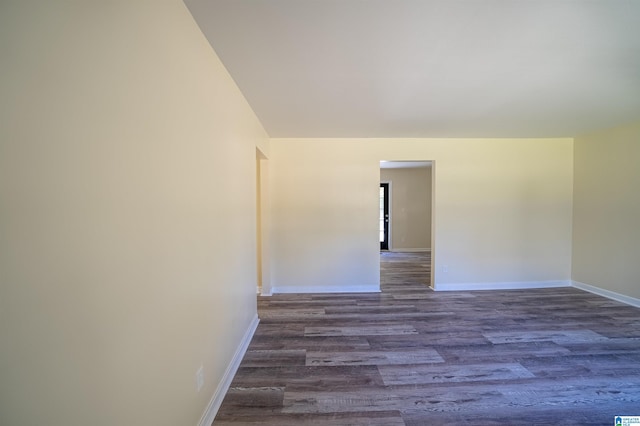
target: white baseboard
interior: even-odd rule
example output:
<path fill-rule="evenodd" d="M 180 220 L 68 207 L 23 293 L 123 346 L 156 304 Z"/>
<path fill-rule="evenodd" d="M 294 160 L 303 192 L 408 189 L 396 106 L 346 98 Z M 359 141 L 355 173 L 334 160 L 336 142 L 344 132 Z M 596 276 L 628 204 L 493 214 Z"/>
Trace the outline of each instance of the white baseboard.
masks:
<path fill-rule="evenodd" d="M 272 296 L 272 289 L 270 285 L 266 286 L 267 285 L 263 285 L 260 290 L 259 295 L 260 296 Z"/>
<path fill-rule="evenodd" d="M 561 287 L 567 287 L 571 286 L 571 280 L 559 280 L 557 281 L 538 281 L 516 282 L 497 282 L 475 283 L 437 283 L 432 288 L 436 291 L 460 291 L 483 290 L 501 290 L 524 289 L 550 288 Z"/>
<path fill-rule="evenodd" d="M 259 320 L 257 313 L 246 331 L 244 336 L 233 357 L 231 362 L 227 368 L 223 377 L 216 389 L 198 425 L 199 426 L 211 426 L 235 375 L 258 325 Z"/>
<path fill-rule="evenodd" d="M 576 281 L 572 281 L 572 286 L 576 288 L 590 292 L 613 300 L 630 305 L 636 307 L 640 308 L 640 299 L 635 298 L 611 291 L 587 284 Z"/>
<path fill-rule="evenodd" d="M 429 252 L 432 250 L 429 248 L 392 248 L 387 251 L 396 252 Z"/>
<path fill-rule="evenodd" d="M 272 287 L 272 294 L 280 293 L 285 293 L 379 293 L 380 289 L 379 285 L 362 285 L 360 286 L 290 286 Z"/>

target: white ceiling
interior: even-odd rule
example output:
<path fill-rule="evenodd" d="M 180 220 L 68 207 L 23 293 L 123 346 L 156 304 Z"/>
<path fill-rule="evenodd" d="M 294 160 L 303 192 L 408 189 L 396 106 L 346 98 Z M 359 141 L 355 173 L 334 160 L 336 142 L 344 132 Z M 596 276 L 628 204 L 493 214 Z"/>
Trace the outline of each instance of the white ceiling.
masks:
<path fill-rule="evenodd" d="M 271 137 L 564 137 L 621 124 L 640 118 L 640 0 L 184 0 L 192 14 Z"/>

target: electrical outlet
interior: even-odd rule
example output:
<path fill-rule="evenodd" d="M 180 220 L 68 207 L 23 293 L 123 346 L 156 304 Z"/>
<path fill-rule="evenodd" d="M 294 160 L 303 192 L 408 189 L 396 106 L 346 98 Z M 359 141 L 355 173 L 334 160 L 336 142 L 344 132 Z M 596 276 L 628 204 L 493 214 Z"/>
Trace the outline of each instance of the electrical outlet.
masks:
<path fill-rule="evenodd" d="M 202 388 L 204 384 L 204 377 L 203 364 L 202 366 L 201 364 L 196 373 L 196 383 L 197 391 L 199 392 Z"/>
<path fill-rule="evenodd" d="M 448 265 L 443 265 L 442 267 L 442 271 L 443 273 L 447 273 L 449 272 L 449 268 Z"/>

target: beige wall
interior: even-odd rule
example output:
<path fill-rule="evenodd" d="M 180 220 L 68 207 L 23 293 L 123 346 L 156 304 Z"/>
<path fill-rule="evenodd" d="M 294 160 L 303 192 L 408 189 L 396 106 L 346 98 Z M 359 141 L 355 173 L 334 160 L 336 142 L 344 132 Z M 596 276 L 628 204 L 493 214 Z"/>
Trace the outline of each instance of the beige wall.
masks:
<path fill-rule="evenodd" d="M 412 168 L 380 169 L 380 182 L 390 182 L 390 239 L 389 250 L 415 249 L 431 249 L 431 194 L 432 190 L 431 167 Z"/>
<path fill-rule="evenodd" d="M 640 263 L 637 258 L 640 251 L 640 166 L 640 121 L 634 124 L 578 137 L 575 141 L 575 168 L 572 277 L 575 281 L 638 299 L 640 295 Z"/>
<path fill-rule="evenodd" d="M 362 160 L 351 144 L 347 143 L 345 152 L 341 152 L 342 143 L 337 140 L 326 140 L 319 142 L 272 139 L 270 163 L 272 220 L 271 261 L 271 284 L 274 291 L 325 291 L 345 289 L 379 289 L 379 245 L 377 232 L 378 210 L 370 204 L 378 202 L 379 186 L 379 164 Z"/>
<path fill-rule="evenodd" d="M 14 1 L 0 4 L 0 201 L 0 424 L 15 426 L 158 425 L 196 425 L 256 313 L 256 144 L 266 151 L 269 143 L 261 126 L 206 41 L 181 1 L 145 2 L 136 1 L 82 2 Z M 205 386 L 198 394 L 194 375 L 201 364 L 204 368 Z"/>
<path fill-rule="evenodd" d="M 485 283 L 526 283 L 570 280 L 571 263 L 572 177 L 572 139 L 452 139 L 444 140 L 422 139 L 334 139 L 330 140 L 300 139 L 271 139 L 273 224 L 272 285 L 277 288 L 325 288 L 353 285 L 379 285 L 378 198 L 379 160 L 434 160 L 434 205 L 435 277 L 436 287 L 463 283 L 477 288 Z"/>

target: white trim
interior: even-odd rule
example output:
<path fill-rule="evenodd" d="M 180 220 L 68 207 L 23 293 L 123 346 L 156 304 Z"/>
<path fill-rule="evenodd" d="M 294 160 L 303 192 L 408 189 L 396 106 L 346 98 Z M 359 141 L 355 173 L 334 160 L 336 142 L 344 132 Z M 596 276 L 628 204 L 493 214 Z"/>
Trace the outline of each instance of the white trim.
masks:
<path fill-rule="evenodd" d="M 483 290 L 500 290 L 523 289 L 549 288 L 562 287 L 567 287 L 571 286 L 571 280 L 559 280 L 557 281 L 534 281 L 512 282 L 496 282 L 474 283 L 437 283 L 432 288 L 436 291 L 460 291 Z"/>
<path fill-rule="evenodd" d="M 572 281 L 572 286 L 576 288 L 596 294 L 616 301 L 640 308 L 640 299 L 628 296 L 608 290 L 580 282 L 576 281 Z"/>
<path fill-rule="evenodd" d="M 394 252 L 429 252 L 432 250 L 429 248 L 394 248 L 389 250 L 389 251 Z"/>
<path fill-rule="evenodd" d="M 270 285 L 267 286 L 263 285 L 262 285 L 260 293 L 257 295 L 262 296 L 271 296 L 272 294 L 272 290 Z"/>
<path fill-rule="evenodd" d="M 379 285 L 364 285 L 360 286 L 292 286 L 272 287 L 272 293 L 276 294 L 277 293 L 379 293 L 380 289 Z"/>
<path fill-rule="evenodd" d="M 213 422 L 234 377 L 237 371 L 259 323 L 259 319 L 256 313 L 233 357 L 215 391 L 197 426 L 210 426 Z"/>

